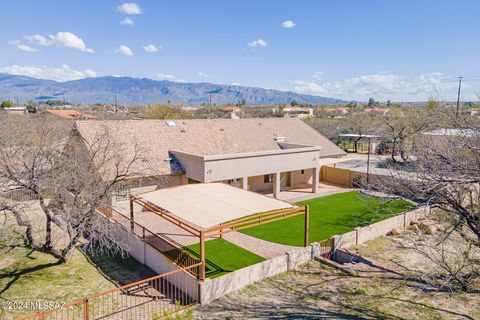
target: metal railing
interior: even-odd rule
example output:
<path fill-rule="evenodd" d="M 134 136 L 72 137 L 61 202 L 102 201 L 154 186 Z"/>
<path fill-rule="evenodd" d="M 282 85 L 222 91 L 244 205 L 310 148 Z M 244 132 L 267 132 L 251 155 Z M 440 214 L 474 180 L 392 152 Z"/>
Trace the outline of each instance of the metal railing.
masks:
<path fill-rule="evenodd" d="M 325 240 L 319 241 L 319 245 L 320 255 L 321 256 L 327 259 L 332 259 L 333 254 L 334 250 L 334 239 L 332 238 L 330 238 Z"/>
<path fill-rule="evenodd" d="M 143 241 L 164 255 L 177 265 L 182 268 L 190 267 L 194 265 L 198 265 L 201 261 L 188 253 L 182 249 L 182 245 L 177 243 L 173 240 L 162 235 L 154 232 L 136 222 L 132 223 L 129 217 L 118 211 L 110 207 L 97 210 L 112 220 L 123 226 L 128 231 L 133 233 Z M 200 267 L 190 268 L 187 271 L 198 278 L 200 272 Z"/>
<path fill-rule="evenodd" d="M 43 311 L 17 318 L 17 320 L 37 319 L 35 320 L 68 319 L 78 320 L 113 319 L 125 320 L 161 318 L 172 314 L 197 303 L 199 299 L 198 292 L 198 283 L 186 273 L 189 269 L 198 268 L 199 264 L 176 270 L 93 295 L 84 298 L 64 305 L 62 308 Z"/>

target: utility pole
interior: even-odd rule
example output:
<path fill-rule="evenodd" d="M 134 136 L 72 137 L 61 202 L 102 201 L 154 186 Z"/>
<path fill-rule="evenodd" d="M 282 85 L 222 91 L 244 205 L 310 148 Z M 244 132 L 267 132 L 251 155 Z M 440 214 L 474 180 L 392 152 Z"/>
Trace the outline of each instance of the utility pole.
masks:
<path fill-rule="evenodd" d="M 62 92 L 63 98 L 63 109 L 65 109 L 65 92 L 64 91 Z"/>
<path fill-rule="evenodd" d="M 117 109 L 118 111 L 117 106 L 117 96 L 115 93 L 114 98 L 115 112 L 116 115 L 117 113 Z"/>
<path fill-rule="evenodd" d="M 212 94 L 210 91 L 209 96 L 209 117 L 207 118 L 211 118 L 212 101 Z"/>
<path fill-rule="evenodd" d="M 457 78 L 459 78 L 459 82 L 457 98 L 456 109 L 456 117 L 460 116 L 459 115 L 460 101 L 461 86 L 462 80 L 462 78 L 464 77 L 460 76 Z"/>

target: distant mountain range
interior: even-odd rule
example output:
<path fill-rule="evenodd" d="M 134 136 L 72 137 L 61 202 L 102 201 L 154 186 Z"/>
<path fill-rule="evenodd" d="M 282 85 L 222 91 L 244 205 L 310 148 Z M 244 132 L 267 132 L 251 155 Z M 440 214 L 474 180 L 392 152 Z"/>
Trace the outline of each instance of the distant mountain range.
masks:
<path fill-rule="evenodd" d="M 76 104 L 85 103 L 113 103 L 115 94 L 119 104 L 128 105 L 139 105 L 171 102 L 195 106 L 209 103 L 210 97 L 213 104 L 221 105 L 226 104 L 235 104 L 243 101 L 248 105 L 290 103 L 294 101 L 301 103 L 326 103 L 343 102 L 342 100 L 317 96 L 300 94 L 292 92 L 233 85 L 222 85 L 206 83 L 181 83 L 164 80 L 159 81 L 146 78 L 116 77 L 109 76 L 103 77 L 86 78 L 78 80 L 63 82 L 39 79 L 25 76 L 0 73 L 0 99 L 10 99 L 14 100 L 18 98 L 20 102 L 31 100 L 63 99 L 64 92 L 66 101 Z"/>

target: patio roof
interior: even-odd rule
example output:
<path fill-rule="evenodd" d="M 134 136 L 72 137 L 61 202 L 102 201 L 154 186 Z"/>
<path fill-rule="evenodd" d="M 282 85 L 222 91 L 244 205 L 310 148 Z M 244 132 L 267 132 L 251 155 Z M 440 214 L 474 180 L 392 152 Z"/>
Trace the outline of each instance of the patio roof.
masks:
<path fill-rule="evenodd" d="M 223 183 L 192 184 L 169 188 L 161 189 L 151 192 L 136 195 L 135 198 L 140 201 L 164 210 L 174 215 L 187 224 L 193 224 L 200 230 L 206 230 L 227 222 L 249 216 L 254 214 L 276 210 L 294 208 L 292 204 L 264 196 L 256 193 L 233 187 Z"/>

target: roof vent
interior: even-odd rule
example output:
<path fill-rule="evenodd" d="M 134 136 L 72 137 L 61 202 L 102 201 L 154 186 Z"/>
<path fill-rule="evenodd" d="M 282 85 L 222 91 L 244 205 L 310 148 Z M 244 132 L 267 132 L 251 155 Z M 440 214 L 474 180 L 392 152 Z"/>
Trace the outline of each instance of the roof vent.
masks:
<path fill-rule="evenodd" d="M 185 129 L 181 129 L 181 133 L 185 133 L 187 131 Z"/>
<path fill-rule="evenodd" d="M 164 122 L 166 123 L 168 127 L 176 127 L 176 125 L 175 121 L 171 120 L 168 120 Z"/>
<path fill-rule="evenodd" d="M 280 142 L 284 142 L 286 141 L 286 137 L 280 136 L 275 136 L 274 139 L 275 141 Z"/>
<path fill-rule="evenodd" d="M 220 131 L 224 131 L 224 129 L 222 128 L 220 128 Z"/>

